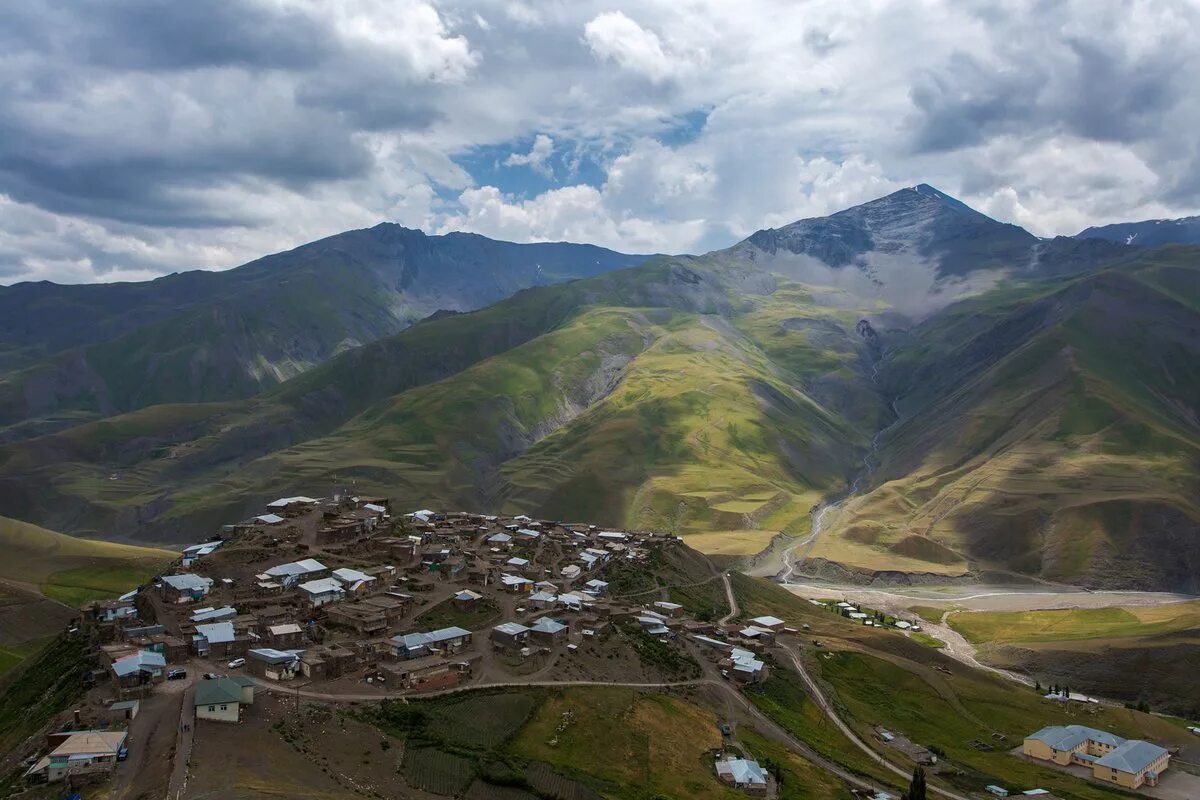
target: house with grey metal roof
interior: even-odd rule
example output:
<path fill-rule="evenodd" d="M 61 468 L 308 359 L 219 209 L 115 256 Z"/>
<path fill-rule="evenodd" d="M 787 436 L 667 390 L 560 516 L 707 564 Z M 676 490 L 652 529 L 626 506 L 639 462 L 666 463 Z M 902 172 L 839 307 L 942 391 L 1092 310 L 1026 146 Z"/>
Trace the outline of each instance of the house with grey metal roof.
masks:
<path fill-rule="evenodd" d="M 211 590 L 213 583 L 212 579 L 193 574 L 166 575 L 161 578 L 161 590 L 164 597 L 168 602 L 184 603 L 191 602 L 201 599 Z"/>
<path fill-rule="evenodd" d="M 405 659 L 421 657 L 436 651 L 446 654 L 460 652 L 470 644 L 472 635 L 470 631 L 456 626 L 452 626 L 429 632 L 417 632 L 394 636 L 389 642 L 393 655 Z"/>
<path fill-rule="evenodd" d="M 495 648 L 509 650 L 518 650 L 527 645 L 530 630 L 527 626 L 514 622 L 506 622 L 492 628 L 490 638 Z"/>
<path fill-rule="evenodd" d="M 1126 740 L 1112 733 L 1080 725 L 1046 726 L 1024 739 L 1023 753 L 1027 756 L 1061 765 L 1081 765 L 1091 769 L 1095 778 L 1128 789 L 1136 789 L 1144 785 L 1156 786 L 1160 775 L 1169 766 L 1170 752 L 1160 746 L 1140 740 Z"/>
<path fill-rule="evenodd" d="M 530 637 L 542 644 L 552 645 L 565 641 L 569 629 L 567 625 L 550 617 L 543 617 L 535 622 L 529 629 Z"/>
<path fill-rule="evenodd" d="M 743 758 L 735 758 L 726 756 L 715 761 L 715 770 L 718 778 L 724 783 L 752 795 L 766 795 L 768 787 L 768 774 L 757 761 Z"/>

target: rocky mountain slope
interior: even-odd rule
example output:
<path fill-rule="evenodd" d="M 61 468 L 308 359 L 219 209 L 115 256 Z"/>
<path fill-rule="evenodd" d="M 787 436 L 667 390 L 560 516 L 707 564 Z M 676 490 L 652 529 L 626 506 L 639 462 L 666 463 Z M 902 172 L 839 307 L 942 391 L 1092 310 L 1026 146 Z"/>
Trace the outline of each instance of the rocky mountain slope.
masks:
<path fill-rule="evenodd" d="M 1200 592 L 1200 345 L 1200 252 L 1188 247 L 1153 251 L 1102 270 L 1064 280 L 1034 282 L 983 295 L 951 307 L 899 338 L 880 365 L 880 389 L 894 401 L 898 419 L 881 434 L 868 491 L 846 504 L 812 555 L 872 569 L 886 567 L 889 556 L 917 557 L 933 564 L 929 571 L 998 570 L 1094 586 L 1150 586 Z"/>
<path fill-rule="evenodd" d="M 1179 248 L 1149 252 L 1101 241 L 1039 240 L 975 213 L 937 191 L 917 186 L 822 221 L 807 220 L 701 257 L 656 258 L 641 266 L 527 291 L 473 313 L 442 316 L 345 352 L 245 401 L 161 405 L 0 446 L 0 510 L 10 516 L 102 537 L 181 542 L 251 512 L 280 491 L 324 494 L 346 486 L 440 507 L 507 510 L 680 532 L 700 548 L 730 556 L 758 552 L 778 536 L 808 538 L 815 504 L 861 488 L 813 542 L 805 568 L 877 573 L 962 575 L 997 570 L 1091 584 L 1184 588 L 1200 554 L 1196 355 L 1198 250 Z M 917 271 L 929 279 L 914 288 L 902 276 Z"/>
<path fill-rule="evenodd" d="M 189 272 L 142 283 L 66 286 L 33 282 L 0 288 L 0 440 L 12 440 L 159 403 L 233 400 L 247 397 L 297 375 L 337 353 L 384 337 L 440 310 L 465 311 L 491 304 L 523 288 L 593 275 L 645 260 L 588 245 L 559 243 L 513 244 L 470 234 L 431 236 L 390 223 L 343 233 L 224 272 Z"/>
<path fill-rule="evenodd" d="M 1200 216 L 1175 219 L 1162 219 L 1089 227 L 1077 234 L 1076 239 L 1100 239 L 1140 247 L 1153 247 L 1169 244 L 1200 244 Z"/>

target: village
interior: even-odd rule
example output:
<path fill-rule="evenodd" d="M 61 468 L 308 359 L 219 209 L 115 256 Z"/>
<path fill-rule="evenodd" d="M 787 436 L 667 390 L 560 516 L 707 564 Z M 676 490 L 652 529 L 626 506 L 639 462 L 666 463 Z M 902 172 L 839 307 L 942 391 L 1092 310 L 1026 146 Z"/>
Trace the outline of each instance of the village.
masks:
<path fill-rule="evenodd" d="M 615 625 L 702 655 L 705 669 L 734 685 L 761 683 L 769 670 L 761 654 L 785 628 L 782 620 L 769 616 L 731 625 L 688 615 L 683 605 L 640 592 L 628 597 L 615 595 L 603 576 L 613 567 L 645 564 L 682 542 L 663 533 L 617 531 L 529 518 L 421 511 L 394 515 L 388 499 L 285 497 L 270 503 L 261 515 L 223 528 L 212 539 L 185 548 L 175 566 L 149 583 L 117 598 L 84 606 L 80 629 L 97 644 L 101 668 L 93 676 L 93 719 L 78 711 L 73 729 L 47 738 L 46 753 L 29 764 L 28 780 L 50 782 L 106 775 L 131 756 L 126 732 L 156 695 L 185 692 L 181 729 L 189 741 L 193 726 L 236 723 L 254 714 L 255 692 L 294 686 L 332 696 L 379 697 L 445 692 L 459 687 L 566 677 L 626 680 L 625 665 L 583 655 Z M 713 777 L 752 794 L 766 795 L 771 778 L 759 764 L 734 754 L 715 753 Z"/>
<path fill-rule="evenodd" d="M 75 632 L 94 646 L 99 666 L 87 676 L 88 700 L 27 759 L 27 781 L 78 786 L 98 781 L 169 783 L 176 797 L 186 782 L 196 731 L 246 723 L 262 726 L 288 695 L 336 703 L 441 695 L 473 688 L 581 683 L 666 687 L 710 682 L 737 693 L 768 679 L 778 637 L 802 638 L 820 652 L 807 623 L 793 627 L 770 614 L 742 620 L 726 575 L 670 534 L 613 530 L 586 524 L 467 513 L 395 512 L 387 498 L 346 496 L 327 499 L 288 496 L 269 503 L 263 514 L 221 528 L 212 539 L 186 547 L 170 569 L 117 599 L 87 603 Z M 712 751 L 712 779 L 754 797 L 777 795 L 771 771 L 741 751 L 728 725 L 721 724 L 722 746 Z M 1044 730 L 1027 741 L 1023 755 L 1071 765 L 1106 755 L 1087 749 L 1103 734 L 1050 743 Z M 852 623 L 919 636 L 919 617 L 894 618 L 841 600 L 808 601 Z M 690 558 L 692 573 L 674 578 L 705 589 L 718 603 L 674 602 L 664 586 L 629 581 Z M 1103 775 L 1129 788 L 1155 784 L 1166 765 L 1165 750 L 1142 748 L 1143 763 Z M 881 727 L 874 732 L 878 747 L 894 749 L 915 765 L 937 770 L 935 753 Z M 1112 756 L 1096 768 L 1121 767 Z M 1000 786 L 987 786 L 989 794 L 1008 796 Z"/>

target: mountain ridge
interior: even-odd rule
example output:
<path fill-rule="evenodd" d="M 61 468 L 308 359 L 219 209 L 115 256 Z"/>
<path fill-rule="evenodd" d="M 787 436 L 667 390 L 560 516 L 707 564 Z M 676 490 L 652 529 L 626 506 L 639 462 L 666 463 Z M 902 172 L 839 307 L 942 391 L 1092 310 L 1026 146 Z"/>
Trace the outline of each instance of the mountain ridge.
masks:
<path fill-rule="evenodd" d="M 1185 577 L 1144 549 L 1156 541 L 1190 563 L 1200 511 L 1187 498 L 1198 451 L 1189 337 L 1200 311 L 1195 289 L 1200 250 L 1182 246 L 1148 250 L 1096 240 L 1037 240 L 1022 231 L 1013 264 L 1000 257 L 1014 233 L 933 190 L 914 187 L 887 202 L 846 214 L 903 241 L 892 257 L 918 265 L 934 295 L 912 309 L 884 292 L 837 284 L 841 275 L 864 275 L 858 263 L 814 273 L 828 282 L 808 282 L 789 260 L 771 260 L 751 239 L 706 255 L 662 257 L 587 278 L 528 288 L 479 310 L 433 317 L 340 354 L 245 400 L 159 405 L 0 445 L 0 506 L 11 516 L 94 536 L 183 542 L 251 512 L 274 494 L 366 491 L 422 505 L 537 514 L 672 531 L 731 560 L 810 535 L 812 507 L 861 483 L 863 489 L 828 526 L 803 569 L 834 565 L 853 574 L 968 576 L 996 571 L 1071 582 L 1144 587 L 1181 586 Z M 986 255 L 981 270 L 940 277 L 921 249 L 927 242 L 960 242 L 954 230 L 929 226 L 930 212 L 938 221 L 965 219 L 983 235 L 966 241 Z M 1042 491 L 1026 491 L 1021 475 L 1043 471 Z M 898 203 L 918 218 L 899 213 L 877 225 L 882 209 Z M 862 479 L 864 458 L 878 469 Z"/>
<path fill-rule="evenodd" d="M 460 233 L 433 237 L 388 222 L 369 228 L 346 232 L 217 273 L 194 271 L 140 283 L 67 286 L 34 284 L 0 287 L 0 364 L 7 362 L 10 370 L 0 373 L 0 440 L 19 438 L 158 403 L 232 400 L 247 397 L 307 370 L 340 351 L 374 341 L 440 310 L 470 310 L 499 300 L 522 288 L 586 276 L 643 261 L 645 256 L 621 254 L 591 245 L 550 243 L 516 244 Z"/>

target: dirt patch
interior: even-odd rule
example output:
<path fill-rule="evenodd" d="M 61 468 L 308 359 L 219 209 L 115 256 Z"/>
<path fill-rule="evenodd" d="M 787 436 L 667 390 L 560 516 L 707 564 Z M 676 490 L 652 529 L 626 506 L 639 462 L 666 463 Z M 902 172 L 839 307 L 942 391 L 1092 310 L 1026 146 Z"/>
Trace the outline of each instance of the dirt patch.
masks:
<path fill-rule="evenodd" d="M 358 795 L 386 798 L 421 798 L 432 797 L 407 786 L 397 776 L 405 752 L 402 743 L 351 717 L 345 710 L 281 699 L 260 692 L 239 724 L 198 721 L 187 788 L 183 798 L 276 798 L 280 797 L 341 798 Z"/>

